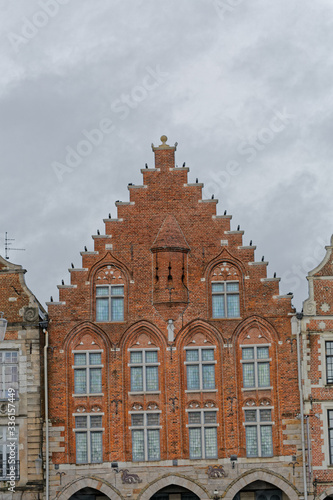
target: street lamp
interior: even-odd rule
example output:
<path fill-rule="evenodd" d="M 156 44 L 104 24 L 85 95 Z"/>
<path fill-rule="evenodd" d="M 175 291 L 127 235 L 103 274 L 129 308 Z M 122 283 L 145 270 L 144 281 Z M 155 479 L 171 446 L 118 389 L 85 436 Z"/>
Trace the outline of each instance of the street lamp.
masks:
<path fill-rule="evenodd" d="M 1 317 L 0 318 L 0 341 L 3 341 L 5 336 L 7 325 L 7 321 L 3 316 L 4 313 L 2 312 L 0 312 Z"/>

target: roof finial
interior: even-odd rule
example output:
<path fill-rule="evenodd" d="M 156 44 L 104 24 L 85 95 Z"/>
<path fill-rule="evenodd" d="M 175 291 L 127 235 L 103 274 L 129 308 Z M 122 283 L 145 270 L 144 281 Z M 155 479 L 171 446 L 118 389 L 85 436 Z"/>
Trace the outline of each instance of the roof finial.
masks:
<path fill-rule="evenodd" d="M 167 139 L 168 139 L 166 135 L 162 135 L 160 138 L 160 139 L 162 143 L 162 145 L 166 145 L 166 143 Z"/>

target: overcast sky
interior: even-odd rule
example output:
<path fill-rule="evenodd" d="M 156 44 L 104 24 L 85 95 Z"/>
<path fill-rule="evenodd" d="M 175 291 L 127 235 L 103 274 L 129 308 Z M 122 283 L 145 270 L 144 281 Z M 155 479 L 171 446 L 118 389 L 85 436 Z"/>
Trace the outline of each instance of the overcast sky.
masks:
<path fill-rule="evenodd" d="M 10 251 L 10 261 L 27 268 L 26 283 L 44 305 L 51 295 L 58 300 L 57 284 L 69 282 L 68 268 L 71 262 L 80 268 L 82 248 L 94 249 L 91 235 L 104 230 L 103 218 L 116 215 L 115 200 L 128 201 L 127 183 L 142 184 L 140 169 L 146 162 L 153 167 L 152 142 L 159 144 L 161 134 L 167 134 L 170 144 L 178 143 L 176 162 L 190 167 L 189 182 L 205 182 L 204 196 L 219 198 L 218 212 L 233 214 L 232 229 L 244 229 L 244 245 L 251 240 L 257 247 L 255 260 L 269 260 L 268 276 L 281 276 L 280 292 L 294 292 L 294 304 L 299 311 L 307 293 L 306 273 L 322 259 L 331 236 L 333 203 L 332 188 L 333 0 L 87 0 L 0 0 L 1 18 L 0 80 L 1 160 L 0 254 L 4 256 L 4 233 L 15 239 L 12 246 L 26 251 Z"/>

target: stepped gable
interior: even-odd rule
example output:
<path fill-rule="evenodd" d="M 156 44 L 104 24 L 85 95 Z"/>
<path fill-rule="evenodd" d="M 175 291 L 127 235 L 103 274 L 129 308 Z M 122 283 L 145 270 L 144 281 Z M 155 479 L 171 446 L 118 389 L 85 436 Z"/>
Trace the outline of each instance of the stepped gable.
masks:
<path fill-rule="evenodd" d="M 155 251 L 163 249 L 174 250 L 172 251 L 182 250 L 189 251 L 189 247 L 186 242 L 186 241 L 177 221 L 173 215 L 168 215 L 164 220 L 161 227 L 151 248 L 152 251 L 156 250 Z"/>

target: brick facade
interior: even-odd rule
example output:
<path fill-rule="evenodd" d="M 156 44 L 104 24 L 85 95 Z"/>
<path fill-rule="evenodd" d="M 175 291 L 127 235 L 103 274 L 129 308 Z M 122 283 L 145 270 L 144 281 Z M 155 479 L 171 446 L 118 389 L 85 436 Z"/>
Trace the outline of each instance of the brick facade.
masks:
<path fill-rule="evenodd" d="M 315 498 L 323 499 L 333 493 L 333 436 L 329 429 L 333 424 L 333 380 L 330 367 L 331 360 L 330 356 L 333 345 L 333 280 L 333 236 L 330 245 L 326 247 L 326 254 L 322 262 L 312 271 L 308 273 L 309 291 L 309 297 L 304 303 L 303 316 L 300 320 L 303 353 L 302 360 L 303 393 L 309 446 L 307 452 L 310 465 L 308 472 L 309 487 L 314 489 Z"/>
<path fill-rule="evenodd" d="M 5 338 L 0 347 L 0 494 L 0 498 L 4 500 L 36 500 L 43 490 L 43 471 L 40 463 L 40 471 L 35 467 L 41 457 L 43 444 L 42 434 L 43 430 L 43 422 L 41 398 L 41 339 L 43 334 L 40 327 L 40 322 L 45 320 L 46 312 L 25 284 L 24 275 L 26 271 L 21 266 L 13 264 L 4 259 L 0 255 L 0 308 L 8 322 Z M 8 429 L 13 430 L 8 424 L 14 420 L 18 431 L 17 450 L 17 457 L 8 456 L 11 448 L 5 446 L 6 442 L 13 442 L 9 435 Z M 14 457 L 16 474 L 14 490 L 9 490 L 11 486 L 9 465 Z M 17 390 L 14 401 L 10 401 L 8 389 Z"/>
<path fill-rule="evenodd" d="M 70 269 L 70 285 L 59 285 L 59 302 L 48 302 L 50 343 L 49 356 L 50 476 L 51 499 L 66 500 L 90 487 L 109 498 L 148 498 L 167 487 L 177 488 L 166 493 L 175 500 L 181 497 L 180 487 L 201 498 L 212 498 L 214 494 L 226 498 L 255 499 L 258 491 L 279 492 L 280 498 L 299 498 L 303 495 L 302 468 L 297 371 L 297 356 L 289 319 L 295 312 L 291 305 L 291 295 L 279 295 L 279 278 L 267 278 L 267 262 L 255 261 L 255 247 L 242 245 L 243 231 L 230 229 L 230 215 L 216 215 L 217 199 L 202 200 L 202 183 L 188 183 L 188 168 L 175 168 L 175 147 L 169 147 L 162 135 L 162 145 L 154 147 L 155 167 L 142 169 L 143 185 L 129 185 L 130 202 L 117 202 L 117 219 L 105 219 L 105 235 L 94 235 L 94 251 L 82 251 L 82 269 Z M 102 459 L 92 464 L 93 448 L 87 449 L 87 463 L 77 463 L 78 422 L 101 422 L 102 442 Z M 143 449 L 133 450 L 132 434 L 135 430 L 135 418 L 152 413 L 160 417 L 154 436 L 160 435 L 159 457 L 150 449 L 144 432 L 146 460 L 138 459 Z M 245 429 L 255 416 L 258 449 L 247 447 Z M 157 353 L 155 366 L 135 365 L 141 355 Z M 202 420 L 190 437 L 190 430 L 200 415 L 212 421 L 214 430 L 206 431 Z M 145 377 L 141 390 L 133 380 L 139 372 Z M 202 435 L 201 451 L 195 438 Z M 209 434 L 212 447 L 204 447 Z M 230 456 L 238 457 L 233 468 Z M 94 384 L 99 389 L 91 391 L 88 384 Z M 158 387 L 153 379 L 158 372 Z M 81 432 L 89 436 L 93 430 Z M 262 430 L 262 443 L 258 441 Z"/>

